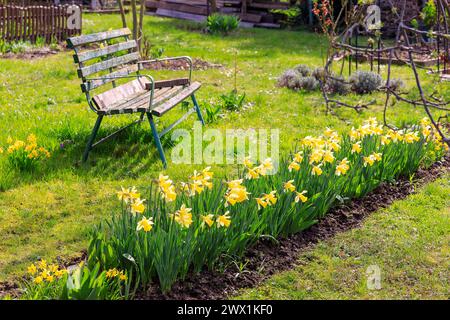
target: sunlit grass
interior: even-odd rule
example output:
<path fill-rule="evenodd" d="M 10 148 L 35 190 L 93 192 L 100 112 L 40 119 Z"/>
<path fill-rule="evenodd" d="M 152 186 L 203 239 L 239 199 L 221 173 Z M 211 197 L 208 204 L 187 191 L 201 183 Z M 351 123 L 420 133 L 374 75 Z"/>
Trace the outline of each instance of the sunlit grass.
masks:
<path fill-rule="evenodd" d="M 162 169 L 151 135 L 148 123 L 143 123 L 93 151 L 87 164 L 83 165 L 80 161 L 85 144 L 96 117 L 89 109 L 80 88 L 71 51 L 33 60 L 0 60 L 0 145 L 5 145 L 8 136 L 24 139 L 30 133 L 35 133 L 40 142 L 53 152 L 52 158 L 31 174 L 21 173 L 10 169 L 4 157 L 0 156 L 0 279 L 5 279 L 37 257 L 51 257 L 75 254 L 85 246 L 88 230 L 99 218 L 108 214 L 113 192 L 122 185 L 148 186 Z M 233 70 L 235 53 L 237 49 L 237 90 L 247 93 L 247 100 L 254 103 L 253 108 L 241 113 L 228 113 L 225 118 L 209 126 L 223 131 L 227 128 L 279 128 L 281 153 L 289 152 L 300 137 L 321 132 L 327 125 L 341 132 L 373 115 L 381 120 L 383 94 L 347 97 L 354 101 L 376 99 L 376 104 L 362 114 L 342 109 L 336 111 L 347 123 L 325 113 L 320 93 L 295 92 L 275 87 L 276 77 L 286 69 L 302 63 L 313 67 L 323 65 L 324 39 L 316 34 L 300 31 L 245 29 L 224 38 L 189 30 L 190 24 L 168 19 L 145 17 L 145 31 L 155 48 L 163 47 L 167 56 L 187 55 L 223 65 L 223 69 L 201 70 L 194 72 L 194 79 L 204 84 L 197 97 L 200 103 L 207 103 L 234 88 Z M 85 14 L 83 24 L 85 34 L 120 27 L 120 18 L 115 15 L 93 15 Z M 423 110 L 398 104 L 389 111 L 389 118 L 397 125 L 415 122 L 424 116 Z M 199 165 L 170 165 L 170 149 L 168 148 L 169 167 L 166 172 L 175 180 L 183 179 Z M 117 116 L 105 119 L 99 137 L 107 134 L 132 120 L 130 116 Z M 394 67 L 394 75 L 405 80 L 410 90 L 414 85 L 412 75 L 406 67 Z M 217 165 L 212 168 L 220 178 L 235 174 L 235 166 Z M 183 113 L 179 109 L 164 116 L 158 124 L 160 128 L 169 124 Z M 184 72 L 154 72 L 155 79 L 181 76 Z M 180 126 L 190 129 L 196 117 L 192 116 Z M 426 88 L 438 86 L 428 77 Z"/>

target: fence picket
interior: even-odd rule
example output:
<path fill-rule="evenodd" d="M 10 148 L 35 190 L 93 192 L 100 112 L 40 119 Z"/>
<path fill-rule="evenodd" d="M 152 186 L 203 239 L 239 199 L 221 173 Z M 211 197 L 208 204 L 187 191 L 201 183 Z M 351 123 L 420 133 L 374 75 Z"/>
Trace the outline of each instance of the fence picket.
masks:
<path fill-rule="evenodd" d="M 69 29 L 67 22 L 69 16 L 67 12 L 67 5 L 61 5 L 57 6 L 49 5 L 45 6 L 39 5 L 21 6 L 11 5 L 11 3 L 20 3 L 16 1 L 8 2 L 8 5 L 4 5 L 4 1 L 0 0 L 0 38 L 6 41 L 27 41 L 36 42 L 38 37 L 43 37 L 48 44 L 54 39 L 61 42 L 65 40 L 68 36 L 81 34 L 81 29 Z M 21 5 L 28 3 L 25 0 Z M 32 4 L 31 0 L 29 3 Z"/>

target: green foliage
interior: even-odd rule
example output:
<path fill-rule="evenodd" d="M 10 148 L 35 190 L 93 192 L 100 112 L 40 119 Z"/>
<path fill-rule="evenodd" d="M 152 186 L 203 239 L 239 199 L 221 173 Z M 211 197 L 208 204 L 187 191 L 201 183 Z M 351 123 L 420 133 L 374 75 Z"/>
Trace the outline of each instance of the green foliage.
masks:
<path fill-rule="evenodd" d="M 31 133 L 25 141 L 19 140 L 13 140 L 10 136 L 7 142 L 9 145 L 6 149 L 7 158 L 9 163 L 12 167 L 21 171 L 29 171 L 35 169 L 38 163 L 42 162 L 42 160 L 50 157 L 50 152 L 42 146 L 38 146 L 36 136 Z M 0 154 L 4 153 L 3 147 L 0 147 Z"/>
<path fill-rule="evenodd" d="M 19 298 L 27 300 L 116 300 L 130 297 L 130 281 L 124 272 L 120 273 L 115 269 L 107 271 L 101 271 L 98 264 L 89 269 L 83 262 L 80 266 L 75 267 L 71 270 L 61 269 L 54 265 L 46 265 L 45 261 L 41 261 L 36 266 L 33 264 L 28 268 L 29 278 L 22 281 L 23 293 Z"/>
<path fill-rule="evenodd" d="M 302 13 L 300 7 L 296 6 L 293 6 L 288 9 L 279 9 L 269 10 L 274 14 L 282 16 L 279 20 L 282 25 L 288 26 L 290 27 L 295 26 L 300 24 L 300 20 Z"/>
<path fill-rule="evenodd" d="M 209 33 L 227 35 L 232 32 L 238 29 L 240 21 L 238 17 L 233 15 L 226 15 L 215 13 L 207 17 L 206 25 L 206 29 Z"/>
<path fill-rule="evenodd" d="M 242 109 L 245 100 L 246 94 L 239 95 L 236 90 L 231 90 L 228 94 L 224 94 L 220 95 L 220 100 L 219 105 L 221 109 L 231 111 L 238 111 Z"/>
<path fill-rule="evenodd" d="M 205 121 L 208 125 L 209 124 L 216 122 L 219 119 L 222 114 L 222 106 L 220 105 L 215 105 L 205 104 L 203 109 L 205 112 Z"/>
<path fill-rule="evenodd" d="M 167 176 L 160 175 L 158 186 L 149 189 L 147 208 L 135 208 L 139 194 L 124 190 L 119 194 L 124 199 L 121 212 L 99 225 L 92 233 L 88 253 L 89 266 L 99 264 L 105 269 L 114 267 L 137 272 L 136 281 L 144 287 L 157 278 L 163 292 L 167 292 L 177 279 L 184 279 L 190 271 L 199 272 L 203 267 L 214 268 L 222 255 L 240 257 L 246 249 L 262 237 L 278 238 L 307 229 L 325 215 L 338 200 L 362 197 L 385 181 L 392 181 L 399 176 L 409 176 L 414 173 L 427 154 L 435 159 L 444 155 L 442 146 L 437 150 L 438 143 L 422 135 L 414 128 L 405 132 L 388 131 L 385 135 L 374 120 L 369 120 L 364 126 L 341 137 L 328 130 L 319 138 L 305 138 L 300 149 L 294 151 L 292 157 L 282 160 L 275 175 L 266 175 L 272 166 L 270 158 L 256 166 L 246 161 L 246 169 L 240 172 L 238 180 L 231 181 L 226 185 L 220 180 L 213 180 L 208 168 L 191 176 L 188 183 L 182 184 L 177 188 Z M 332 159 L 326 159 L 322 149 L 323 143 L 331 148 Z M 151 221 L 151 227 L 145 231 L 139 228 L 140 221 Z M 271 194 L 273 202 L 261 200 Z M 286 188 L 287 181 L 291 183 L 294 190 Z M 354 149 L 356 143 L 362 150 Z M 234 204 L 230 199 L 236 199 Z"/>
<path fill-rule="evenodd" d="M 435 24 L 437 19 L 437 9 L 435 4 L 435 0 L 428 0 L 426 4 L 422 10 L 420 16 L 424 23 L 428 28 L 432 28 Z"/>

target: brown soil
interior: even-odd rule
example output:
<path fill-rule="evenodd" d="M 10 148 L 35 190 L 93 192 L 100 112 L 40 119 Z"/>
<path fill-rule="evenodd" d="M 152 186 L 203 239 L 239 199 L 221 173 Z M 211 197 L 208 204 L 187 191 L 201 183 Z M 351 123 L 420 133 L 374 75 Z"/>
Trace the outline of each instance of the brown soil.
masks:
<path fill-rule="evenodd" d="M 366 217 L 381 208 L 387 207 L 396 200 L 402 199 L 415 192 L 417 188 L 440 177 L 445 173 L 450 171 L 450 155 L 442 161 L 436 163 L 427 170 L 419 169 L 413 182 L 405 178 L 399 180 L 392 184 L 384 183 L 364 197 L 335 207 L 318 223 L 305 231 L 280 240 L 276 243 L 268 240 L 261 240 L 253 247 L 248 250 L 242 260 L 248 261 L 244 272 L 239 273 L 237 269 L 229 268 L 222 273 L 206 270 L 202 271 L 200 275 L 192 275 L 183 281 L 177 282 L 169 293 L 162 294 L 156 282 L 146 291 L 137 292 L 136 299 L 155 300 L 167 300 L 224 299 L 228 296 L 235 294 L 239 289 L 254 287 L 272 275 L 279 272 L 294 268 L 299 255 L 312 247 L 320 241 L 328 239 L 341 232 L 360 226 Z M 0 282 L 0 297 L 9 294 L 13 296 L 18 296 L 20 292 L 17 281 Z M 70 266 L 86 259 L 86 251 L 83 251 L 80 256 L 69 260 L 57 259 L 61 265 Z"/>
<path fill-rule="evenodd" d="M 0 59 L 16 59 L 27 60 L 40 58 L 59 53 L 62 51 L 66 50 L 65 47 L 60 46 L 56 49 L 51 49 L 47 47 L 41 48 L 32 49 L 28 51 L 21 53 L 11 53 L 0 54 Z"/>
<path fill-rule="evenodd" d="M 189 70 L 189 65 L 187 61 L 183 60 L 168 60 L 166 61 L 160 61 L 144 65 L 146 69 L 153 70 Z M 195 58 L 193 60 L 193 70 L 204 70 L 216 68 L 220 69 L 224 67 L 220 64 L 215 64 L 201 59 Z"/>

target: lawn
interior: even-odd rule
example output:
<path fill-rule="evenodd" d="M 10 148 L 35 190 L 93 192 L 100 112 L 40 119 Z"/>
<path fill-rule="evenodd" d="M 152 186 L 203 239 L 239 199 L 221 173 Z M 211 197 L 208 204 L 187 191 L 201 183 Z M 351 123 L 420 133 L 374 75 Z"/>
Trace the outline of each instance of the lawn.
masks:
<path fill-rule="evenodd" d="M 149 127 L 147 123 L 129 130 L 116 139 L 93 151 L 87 165 L 80 164 L 81 154 L 96 117 L 89 109 L 80 88 L 70 51 L 32 60 L 0 60 L 0 119 L 2 126 L 0 133 L 0 145 L 5 145 L 8 136 L 25 139 L 28 134 L 34 133 L 42 143 L 51 149 L 52 157 L 37 172 L 22 174 L 9 168 L 4 157 L 0 161 L 0 281 L 21 273 L 27 264 L 41 258 L 69 257 L 76 255 L 86 247 L 89 229 L 102 218 L 111 214 L 111 209 L 116 206 L 115 193 L 121 186 L 135 185 L 141 189 L 147 187 L 163 169 L 152 141 Z M 223 65 L 222 69 L 201 70 L 194 72 L 194 79 L 204 84 L 197 97 L 201 104 L 214 102 L 220 94 L 233 90 L 235 55 L 237 62 L 237 90 L 245 93 L 252 107 L 239 113 L 227 113 L 225 118 L 208 126 L 223 131 L 228 128 L 278 128 L 280 132 L 280 149 L 284 155 L 293 148 L 300 137 L 321 132 L 328 126 L 341 132 L 359 124 L 370 116 L 382 119 L 383 94 L 375 94 L 353 99 L 376 100 L 376 104 L 360 114 L 350 110 L 337 110 L 340 118 L 325 114 L 320 93 L 299 93 L 275 87 L 276 77 L 286 69 L 301 63 L 316 66 L 322 65 L 326 48 L 324 39 L 319 35 L 305 31 L 245 29 L 227 37 L 214 36 L 201 33 L 192 24 L 173 20 L 145 16 L 144 31 L 154 48 L 164 48 L 164 56 L 186 55 Z M 120 27 L 120 17 L 113 15 L 86 15 L 83 22 L 84 34 Z M 425 115 L 422 109 L 405 106 L 399 103 L 389 111 L 388 118 L 397 125 L 415 122 Z M 203 166 L 171 165 L 169 152 L 169 167 L 165 172 L 175 180 L 183 179 L 194 170 Z M 129 116 L 106 119 L 99 135 L 104 135 L 131 120 Z M 218 177 L 233 176 L 238 168 L 233 165 L 217 165 L 212 168 Z M 410 89 L 413 85 L 412 74 L 404 67 L 395 67 L 394 74 L 404 80 Z M 177 111 L 162 119 L 159 126 L 167 125 L 182 113 Z M 154 72 L 153 76 L 158 79 L 182 74 L 180 72 Z M 428 76 L 425 87 L 430 89 L 438 86 Z M 194 117 L 181 126 L 191 128 Z M 432 193 L 440 193 L 439 189 L 430 189 Z M 444 189 L 448 192 L 449 186 L 445 184 Z"/>
<path fill-rule="evenodd" d="M 340 234 L 328 241 L 321 242 L 313 249 L 300 254 L 296 268 L 291 271 L 284 272 L 271 278 L 259 287 L 243 291 L 236 299 L 448 299 L 450 293 L 448 283 L 450 275 L 449 225 L 450 203 L 448 192 L 450 185 L 450 176 L 447 175 L 423 187 L 415 194 L 371 215 L 364 223 L 362 227 Z M 368 290 L 366 270 L 375 265 L 380 268 L 381 288 L 377 290 Z"/>

